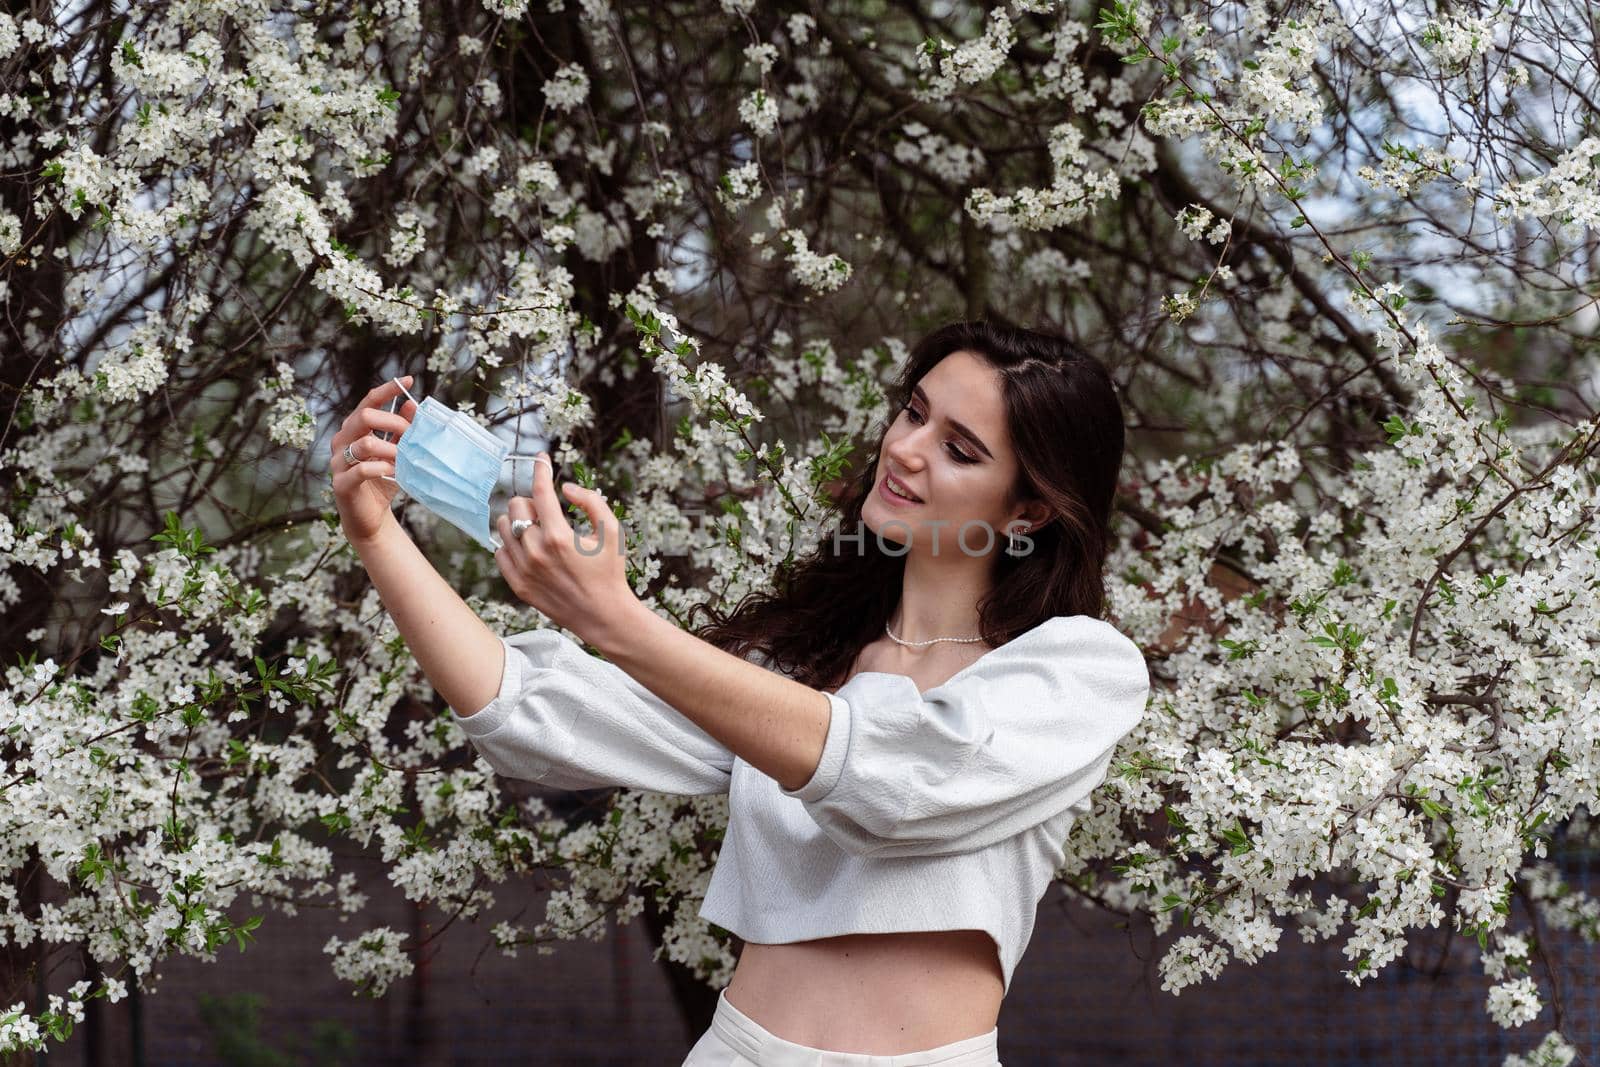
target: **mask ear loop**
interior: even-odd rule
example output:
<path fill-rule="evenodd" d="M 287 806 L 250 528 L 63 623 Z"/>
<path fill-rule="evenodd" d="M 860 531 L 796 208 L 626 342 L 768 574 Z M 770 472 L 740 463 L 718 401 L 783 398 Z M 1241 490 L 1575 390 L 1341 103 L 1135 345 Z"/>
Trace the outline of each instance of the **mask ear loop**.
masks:
<path fill-rule="evenodd" d="M 414 396 L 410 394 L 399 377 L 395 377 L 393 380 L 401 389 L 408 399 L 409 399 L 414 403 L 419 403 Z"/>
<path fill-rule="evenodd" d="M 392 379 L 397 384 L 408 399 L 420 406 L 416 399 L 406 388 L 398 376 Z M 398 397 L 395 397 L 393 406 L 385 410 L 391 413 L 395 413 L 398 409 Z M 397 478 L 387 475 L 379 475 L 383 480 L 387 480 L 398 484 Z M 389 438 L 386 437 L 383 439 L 388 442 Z"/>
<path fill-rule="evenodd" d="M 551 465 L 552 477 L 554 473 L 553 461 L 546 455 L 542 456 L 538 454 L 518 454 L 510 453 L 503 458 L 507 461 L 514 461 L 519 459 L 537 461 L 542 458 L 546 463 Z M 515 465 L 513 462 L 511 482 L 511 494 L 515 496 Z M 532 481 L 530 481 L 530 499 L 532 491 Z"/>
<path fill-rule="evenodd" d="M 539 454 L 526 454 L 508 453 L 505 459 L 512 461 L 523 459 L 535 461 L 541 458 Z M 517 418 L 516 422 L 518 443 L 520 443 L 521 432 L 522 398 L 520 394 L 517 399 L 518 403 Z M 511 495 L 515 496 L 515 478 L 516 468 L 513 462 L 511 481 Z M 553 463 L 546 454 L 543 458 L 546 462 L 551 464 L 552 476 L 554 472 Z M 525 353 L 521 360 L 525 371 L 526 357 Z M 531 497 L 533 483 L 530 479 L 530 499 Z"/>

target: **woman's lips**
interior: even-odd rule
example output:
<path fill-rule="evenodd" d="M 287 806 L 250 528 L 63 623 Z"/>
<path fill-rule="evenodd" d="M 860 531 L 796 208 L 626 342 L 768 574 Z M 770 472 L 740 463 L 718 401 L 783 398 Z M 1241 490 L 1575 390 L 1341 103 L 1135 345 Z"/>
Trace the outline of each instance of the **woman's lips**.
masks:
<path fill-rule="evenodd" d="M 886 473 L 879 483 L 879 492 L 881 497 L 891 504 L 900 507 L 906 507 L 917 506 L 920 502 L 897 496 L 889 489 L 889 477 Z"/>

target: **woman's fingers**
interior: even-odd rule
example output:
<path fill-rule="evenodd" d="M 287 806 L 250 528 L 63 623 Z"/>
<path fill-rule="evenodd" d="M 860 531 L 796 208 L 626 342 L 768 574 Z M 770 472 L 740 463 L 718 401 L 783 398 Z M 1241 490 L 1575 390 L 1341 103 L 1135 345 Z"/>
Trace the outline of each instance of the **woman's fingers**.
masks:
<path fill-rule="evenodd" d="M 358 435 L 377 430 L 401 435 L 410 427 L 410 420 L 401 414 L 380 409 L 359 408 L 348 416 L 342 428 Z"/>
<path fill-rule="evenodd" d="M 387 460 L 393 463 L 398 453 L 398 445 L 369 434 L 355 438 L 350 444 L 358 462 L 370 460 Z"/>
<path fill-rule="evenodd" d="M 412 378 L 408 375 L 398 379 L 390 379 L 370 390 L 354 410 L 343 421 L 330 441 L 330 469 L 334 494 L 344 528 L 349 535 L 364 537 L 374 534 L 384 520 L 383 510 L 392 499 L 395 490 L 386 485 L 373 487 L 372 491 L 363 491 L 363 483 L 378 480 L 396 484 L 397 439 L 408 429 L 416 404 L 401 405 L 396 412 L 383 409 L 402 394 L 402 385 L 409 385 Z M 394 441 L 378 436 L 378 431 L 394 435 Z"/>
<path fill-rule="evenodd" d="M 531 513 L 529 502 L 524 498 L 512 498 L 508 512 L 497 519 L 497 531 L 502 544 L 495 554 L 496 562 L 507 584 L 518 597 L 531 603 L 530 598 L 533 594 L 533 582 L 530 557 L 523 539 L 539 536 L 537 527 L 530 527 L 520 535 L 514 535 L 510 524 L 518 518 L 527 518 Z"/>
<path fill-rule="evenodd" d="M 535 517 L 531 502 L 527 497 L 512 495 L 508 501 L 508 516 L 510 520 L 534 520 Z"/>
<path fill-rule="evenodd" d="M 557 495 L 553 483 L 553 465 L 546 452 L 540 452 L 533 463 L 532 501 L 533 515 L 548 535 L 571 538 L 572 532 L 564 514 L 561 501 Z"/>
<path fill-rule="evenodd" d="M 391 378 L 371 390 L 358 405 L 358 409 L 363 408 L 381 408 L 403 393 L 401 386 L 411 387 L 412 381 L 412 375 L 404 375 L 396 379 Z"/>
<path fill-rule="evenodd" d="M 333 467 L 337 469 L 350 466 L 350 461 L 346 454 L 347 446 L 353 454 L 357 463 L 372 459 L 394 460 L 398 451 L 398 445 L 369 433 L 342 430 L 329 442 Z"/>
<path fill-rule="evenodd" d="M 382 410 L 398 396 L 404 395 L 400 385 L 411 386 L 411 375 L 405 375 L 397 379 L 390 379 L 370 390 L 344 422 L 345 427 L 352 426 L 352 421 L 360 418 L 363 411 L 379 411 L 388 416 L 406 415 L 404 406 L 396 413 Z M 406 405 L 415 410 L 415 405 L 408 401 Z"/>
<path fill-rule="evenodd" d="M 374 397 L 382 398 L 385 388 L 381 386 L 369 393 L 367 398 L 347 416 L 330 443 L 331 454 L 340 464 L 345 462 L 343 450 L 347 444 L 352 446 L 359 460 L 372 457 L 393 459 L 395 452 L 373 448 L 362 442 L 368 441 L 387 446 L 390 450 L 409 428 L 417 406 L 413 401 L 406 401 L 398 412 L 371 406 L 367 403 Z M 388 399 L 392 399 L 398 388 L 391 379 Z M 393 435 L 387 439 L 376 435 L 381 432 Z"/>
<path fill-rule="evenodd" d="M 332 481 L 335 494 L 344 494 L 355 488 L 360 482 L 386 476 L 393 476 L 395 472 L 394 462 L 380 459 L 361 460 L 355 465 L 334 473 Z"/>
<path fill-rule="evenodd" d="M 511 558 L 520 570 L 528 569 L 529 561 L 528 548 L 532 538 L 538 537 L 541 532 L 536 525 L 523 530 L 521 534 L 513 534 L 512 523 L 521 520 L 527 521 L 534 518 L 530 501 L 526 498 L 513 496 L 508 502 L 508 512 L 499 518 L 498 523 L 500 537 L 509 548 Z"/>
<path fill-rule="evenodd" d="M 503 515 L 499 522 L 499 534 L 502 545 L 494 554 L 496 565 L 506 583 L 519 598 L 525 599 L 520 586 L 522 573 L 512 555 L 511 540 L 504 526 L 505 520 Z"/>

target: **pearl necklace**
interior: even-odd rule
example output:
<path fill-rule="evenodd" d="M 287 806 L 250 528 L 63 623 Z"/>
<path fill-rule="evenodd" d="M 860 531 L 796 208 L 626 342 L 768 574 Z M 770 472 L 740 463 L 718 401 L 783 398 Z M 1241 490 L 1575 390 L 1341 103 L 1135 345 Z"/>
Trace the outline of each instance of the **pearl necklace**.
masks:
<path fill-rule="evenodd" d="M 948 641 L 962 643 L 973 643 L 983 640 L 982 636 L 970 637 L 943 637 L 914 642 L 904 640 L 895 635 L 886 620 L 885 627 L 885 632 L 893 640 L 903 646 L 911 647 L 916 646 L 923 646 L 942 641 Z"/>

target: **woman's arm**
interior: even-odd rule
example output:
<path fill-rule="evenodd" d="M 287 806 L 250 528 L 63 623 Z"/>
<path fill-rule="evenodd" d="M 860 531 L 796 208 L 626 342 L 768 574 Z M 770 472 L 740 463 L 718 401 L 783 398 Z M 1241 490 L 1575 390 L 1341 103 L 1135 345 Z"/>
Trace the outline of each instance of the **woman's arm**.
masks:
<path fill-rule="evenodd" d="M 499 523 L 503 545 L 495 558 L 515 595 L 598 649 L 609 662 L 726 751 L 779 782 L 801 784 L 815 775 L 832 722 L 832 701 L 828 695 L 720 649 L 652 612 L 636 596 L 626 575 L 626 535 L 601 493 L 568 481 L 561 494 L 584 510 L 594 531 L 582 536 L 567 522 L 548 462 L 535 465 L 532 498 L 513 497 Z M 530 520 L 530 526 L 517 535 L 510 526 L 516 519 Z"/>
<path fill-rule="evenodd" d="M 371 390 L 343 422 L 328 444 L 334 496 L 345 536 L 358 553 L 385 606 L 433 686 L 453 708 L 470 715 L 495 697 L 505 664 L 500 641 L 442 579 L 402 529 L 390 509 L 400 485 L 394 477 L 399 447 L 418 409 L 410 398 L 394 412 L 383 407 L 398 398 L 411 375 L 389 379 Z"/>
<path fill-rule="evenodd" d="M 501 641 L 446 582 L 392 516 L 371 539 L 351 540 L 383 603 L 432 686 L 459 715 L 468 717 L 495 699 L 504 670 L 504 649 Z"/>
<path fill-rule="evenodd" d="M 951 681 L 923 693 L 907 675 L 862 671 L 830 695 L 716 649 L 646 610 L 598 632 L 595 641 L 612 661 L 803 803 L 822 830 L 847 852 L 884 857 L 949 854 L 981 849 L 1071 809 L 1089 811 L 1089 797 L 1105 778 L 1117 747 L 1145 713 L 1150 686 L 1147 666 L 1135 644 L 1104 621 L 1081 616 L 1056 616 L 989 653 Z"/>
<path fill-rule="evenodd" d="M 714 646 L 651 611 L 640 601 L 624 613 L 613 616 L 586 637 L 612 662 L 739 757 L 786 787 L 797 788 L 812 778 L 821 758 L 833 714 L 829 695 Z"/>
<path fill-rule="evenodd" d="M 735 756 L 699 727 L 644 688 L 614 664 L 593 655 L 556 628 L 542 627 L 505 637 L 505 672 L 497 699 L 470 715 L 455 718 L 483 760 L 502 775 L 559 789 L 586 789 L 618 786 L 677 795 L 728 794 Z"/>

